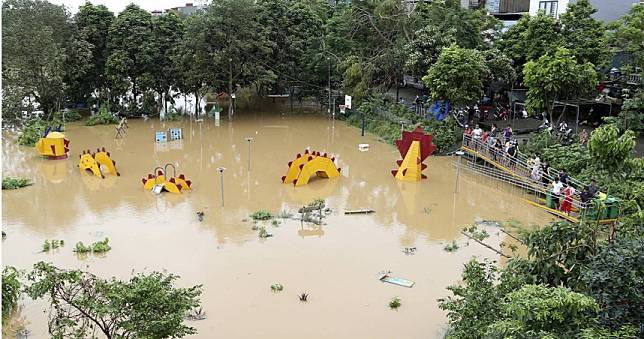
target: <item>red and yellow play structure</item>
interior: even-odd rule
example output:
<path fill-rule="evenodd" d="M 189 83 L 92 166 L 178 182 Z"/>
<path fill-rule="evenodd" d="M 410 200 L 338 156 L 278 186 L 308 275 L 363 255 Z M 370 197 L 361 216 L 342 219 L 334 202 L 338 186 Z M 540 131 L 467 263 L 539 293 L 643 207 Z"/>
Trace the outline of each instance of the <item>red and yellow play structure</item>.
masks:
<path fill-rule="evenodd" d="M 296 186 L 306 185 L 309 181 L 310 177 L 314 174 L 318 177 L 327 178 L 339 177 L 341 169 L 336 167 L 334 162 L 336 158 L 329 158 L 326 153 L 322 154 L 318 152 L 305 150 L 304 155 L 298 153 L 295 160 L 288 163 L 289 168 L 287 174 L 282 177 L 282 183 L 292 183 Z"/>
<path fill-rule="evenodd" d="M 44 137 L 40 138 L 36 143 L 35 146 L 39 154 L 53 160 L 58 159 L 66 159 L 68 156 L 69 148 L 68 148 L 70 140 L 66 139 L 64 134 L 58 131 L 48 132 L 50 131 L 46 132 Z"/>
<path fill-rule="evenodd" d="M 403 159 L 397 161 L 399 168 L 391 171 L 395 178 L 404 181 L 419 181 L 428 178 L 421 172 L 428 166 L 422 162 L 437 149 L 432 142 L 432 135 L 424 133 L 422 127 L 418 126 L 413 132 L 403 131 L 401 140 L 396 140 L 397 147 Z"/>
<path fill-rule="evenodd" d="M 142 178 L 142 181 L 146 190 L 150 190 L 157 194 L 163 191 L 174 193 L 181 193 L 182 191 L 191 189 L 191 181 L 185 178 L 184 173 L 177 176 L 175 167 L 171 164 L 166 164 L 164 168 L 158 167 L 154 170 L 155 175 L 151 174 L 148 174 L 147 178 Z M 168 166 L 170 166 L 174 169 L 174 176 L 167 179 L 166 175 Z"/>
<path fill-rule="evenodd" d="M 120 173 L 117 171 L 115 166 L 116 162 L 111 159 L 110 153 L 106 151 L 104 147 L 101 149 L 97 149 L 96 153 L 93 153 L 89 150 L 84 150 L 79 156 L 80 160 L 78 166 L 81 172 L 89 171 L 96 176 L 103 178 L 105 178 L 104 173 L 109 173 L 113 175 L 120 176 Z"/>

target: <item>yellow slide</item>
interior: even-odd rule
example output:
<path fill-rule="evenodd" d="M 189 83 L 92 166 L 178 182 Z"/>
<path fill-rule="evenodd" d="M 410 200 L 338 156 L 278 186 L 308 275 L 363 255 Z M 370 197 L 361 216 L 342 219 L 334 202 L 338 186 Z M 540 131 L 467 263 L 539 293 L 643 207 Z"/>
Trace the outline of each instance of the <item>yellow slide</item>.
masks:
<path fill-rule="evenodd" d="M 282 183 L 292 183 L 296 186 L 306 185 L 309 181 L 310 177 L 314 174 L 319 177 L 328 178 L 339 177 L 341 169 L 336 167 L 334 162 L 335 158 L 328 158 L 326 153 L 322 155 L 318 152 L 314 151 L 310 153 L 307 149 L 304 154 L 305 155 L 298 154 L 295 160 L 289 162 L 289 168 L 286 176 L 282 176 Z"/>
<path fill-rule="evenodd" d="M 155 169 L 157 175 L 148 174 L 147 178 L 143 178 L 142 181 L 144 185 L 144 189 L 154 191 L 158 193 L 165 191 L 172 193 L 180 193 L 184 190 L 191 190 L 191 181 L 186 179 L 184 174 L 180 174 L 179 176 L 170 177 L 169 179 L 166 178 L 165 171 L 159 167 Z M 156 190 L 160 190 L 157 192 Z"/>
<path fill-rule="evenodd" d="M 413 141 L 411 144 L 409 149 L 401 163 L 399 168 L 396 174 L 395 173 L 395 178 L 405 181 L 419 181 L 422 177 L 422 172 L 421 174 L 423 164 L 420 160 L 420 141 Z"/>
<path fill-rule="evenodd" d="M 37 150 L 40 155 L 48 157 L 51 159 L 63 159 L 67 158 L 69 149 L 68 150 L 69 140 L 65 139 L 65 135 L 60 132 L 50 132 L 43 138 L 41 138 L 36 142 L 35 146 Z"/>
<path fill-rule="evenodd" d="M 120 176 L 120 174 L 116 169 L 115 165 L 115 161 L 111 159 L 110 154 L 103 147 L 102 150 L 98 148 L 96 153 L 92 153 L 88 150 L 84 150 L 80 156 L 79 154 L 80 160 L 78 166 L 81 172 L 88 171 L 92 172 L 96 176 L 103 178 L 105 178 L 104 171 L 113 175 Z"/>

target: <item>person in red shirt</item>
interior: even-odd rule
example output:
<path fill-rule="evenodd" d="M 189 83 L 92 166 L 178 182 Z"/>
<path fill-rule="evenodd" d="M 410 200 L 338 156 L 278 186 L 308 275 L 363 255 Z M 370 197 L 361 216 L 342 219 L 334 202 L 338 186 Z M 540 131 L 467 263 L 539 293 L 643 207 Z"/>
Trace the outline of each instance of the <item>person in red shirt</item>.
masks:
<path fill-rule="evenodd" d="M 565 196 L 563 201 L 561 205 L 561 211 L 565 213 L 570 214 L 570 213 L 572 209 L 572 201 L 575 190 L 572 186 L 568 185 L 567 185 L 563 192 L 564 196 Z"/>
<path fill-rule="evenodd" d="M 470 125 L 465 125 L 464 136 L 465 144 L 468 145 L 469 145 L 469 141 L 471 140 L 472 136 L 472 132 L 473 132 L 471 127 L 468 126 Z"/>

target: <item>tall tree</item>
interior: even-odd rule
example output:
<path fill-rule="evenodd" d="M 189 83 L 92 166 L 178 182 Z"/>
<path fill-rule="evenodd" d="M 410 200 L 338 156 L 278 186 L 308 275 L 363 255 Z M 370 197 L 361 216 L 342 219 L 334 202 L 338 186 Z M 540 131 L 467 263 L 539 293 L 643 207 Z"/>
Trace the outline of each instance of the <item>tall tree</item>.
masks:
<path fill-rule="evenodd" d="M 69 16 L 64 7 L 52 4 L 43 0 L 7 0 L 2 3 L 2 41 L 3 115 L 12 114 L 17 115 L 22 109 L 22 102 L 25 97 L 33 97 L 45 113 L 50 113 L 63 103 L 64 88 L 65 64 L 67 60 L 66 50 L 70 34 Z"/>
<path fill-rule="evenodd" d="M 123 91 L 131 82 L 135 107 L 139 91 L 152 88 L 153 77 L 152 73 L 156 71 L 156 67 L 154 63 L 155 49 L 152 14 L 131 3 L 119 14 L 109 28 L 108 45 L 109 56 L 107 61 L 106 72 L 111 79 L 113 89 L 117 89 L 120 95 L 127 94 Z"/>
<path fill-rule="evenodd" d="M 455 105 L 465 105 L 470 104 L 478 100 L 482 94 L 484 80 L 489 77 L 489 70 L 486 65 L 486 61 L 479 51 L 451 46 L 443 50 L 435 64 L 429 70 L 423 81 L 430 92 L 431 99 L 445 99 Z"/>
<path fill-rule="evenodd" d="M 405 47 L 409 56 L 406 61 L 406 69 L 414 74 L 424 75 L 432 64 L 436 61 L 443 48 L 456 44 L 460 47 L 472 49 L 488 49 L 496 38 L 500 29 L 500 22 L 490 15 L 482 11 L 473 11 L 462 7 L 459 1 L 449 0 L 445 1 L 420 2 L 417 6 L 413 15 L 416 19 L 416 25 L 422 26 L 414 32 L 413 38 Z"/>
<path fill-rule="evenodd" d="M 154 61 L 155 69 L 151 73 L 153 81 L 152 86 L 165 103 L 165 110 L 167 113 L 167 100 L 170 99 L 170 89 L 178 86 L 179 69 L 172 58 L 177 54 L 186 52 L 179 49 L 179 44 L 184 35 L 184 22 L 174 11 L 167 14 L 153 19 Z"/>
<path fill-rule="evenodd" d="M 204 32 L 208 46 L 206 50 L 213 65 L 218 78 L 226 80 L 229 97 L 234 94 L 237 86 L 242 86 L 269 84 L 275 79 L 274 73 L 267 66 L 264 58 L 272 52 L 272 45 L 266 36 L 265 28 L 260 26 L 257 19 L 259 7 L 253 0 L 223 0 L 211 3 L 206 15 L 206 31 Z M 229 116 L 233 115 L 233 102 L 231 97 L 229 103 Z"/>
<path fill-rule="evenodd" d="M 550 117 L 550 121 L 554 121 L 553 116 L 555 101 L 572 99 L 592 93 L 597 83 L 596 73 L 593 65 L 589 62 L 583 63 L 578 63 L 570 50 L 564 48 L 560 48 L 554 53 L 547 53 L 536 60 L 527 62 L 523 71 L 525 84 L 528 88 L 526 107 L 533 112 L 547 111 Z"/>
<path fill-rule="evenodd" d="M 616 51 L 624 51 L 629 58 L 631 64 L 640 68 L 644 68 L 644 5 L 640 3 L 634 5 L 629 13 L 610 25 L 612 30 L 610 42 Z"/>
<path fill-rule="evenodd" d="M 313 11 L 310 5 L 302 0 L 291 0 L 287 1 L 273 0 L 262 0 L 258 2 L 260 9 L 258 20 L 260 25 L 266 28 L 268 41 L 270 41 L 272 52 L 267 57 L 267 63 L 274 65 L 270 68 L 276 75 L 276 89 L 280 90 L 295 85 L 305 85 L 310 64 L 315 54 L 320 52 L 322 36 L 318 30 L 322 25 L 322 21 Z"/>
<path fill-rule="evenodd" d="M 91 95 L 96 91 L 100 93 L 102 89 L 106 88 L 105 67 L 108 55 L 107 44 L 109 29 L 114 19 L 114 15 L 108 8 L 103 5 L 94 5 L 87 1 L 85 4 L 79 7 L 79 11 L 74 18 L 75 30 L 73 40 L 79 43 L 83 43 L 91 48 L 91 59 L 86 61 L 86 69 L 83 73 L 75 65 L 68 73 L 69 91 L 69 96 L 78 100 L 84 99 Z"/>
<path fill-rule="evenodd" d="M 592 17 L 597 10 L 590 4 L 589 0 L 578 0 L 577 2 L 569 4 L 566 12 L 562 14 L 560 20 L 562 27 L 562 32 L 565 43 L 565 47 L 572 51 L 574 55 L 580 63 L 589 62 L 598 67 L 604 66 L 608 59 L 609 51 L 605 28 L 602 22 Z"/>
<path fill-rule="evenodd" d="M 540 10 L 537 15 L 533 17 L 526 15 L 522 17 L 519 21 L 505 32 L 498 43 L 498 47 L 502 52 L 513 60 L 515 69 L 518 75 L 523 75 L 522 71 L 525 63 L 531 60 L 534 60 L 549 52 L 554 52 L 557 48 L 563 44 L 563 37 L 561 31 L 561 25 L 557 20 Z"/>

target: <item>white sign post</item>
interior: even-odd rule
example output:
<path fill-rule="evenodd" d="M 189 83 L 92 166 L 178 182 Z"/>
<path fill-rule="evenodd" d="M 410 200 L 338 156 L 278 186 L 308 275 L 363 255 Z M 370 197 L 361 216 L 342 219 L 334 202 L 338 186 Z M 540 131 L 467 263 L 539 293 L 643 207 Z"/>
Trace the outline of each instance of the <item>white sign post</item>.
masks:
<path fill-rule="evenodd" d="M 346 108 L 351 109 L 351 103 L 352 97 L 348 95 L 345 95 L 345 104 Z"/>

